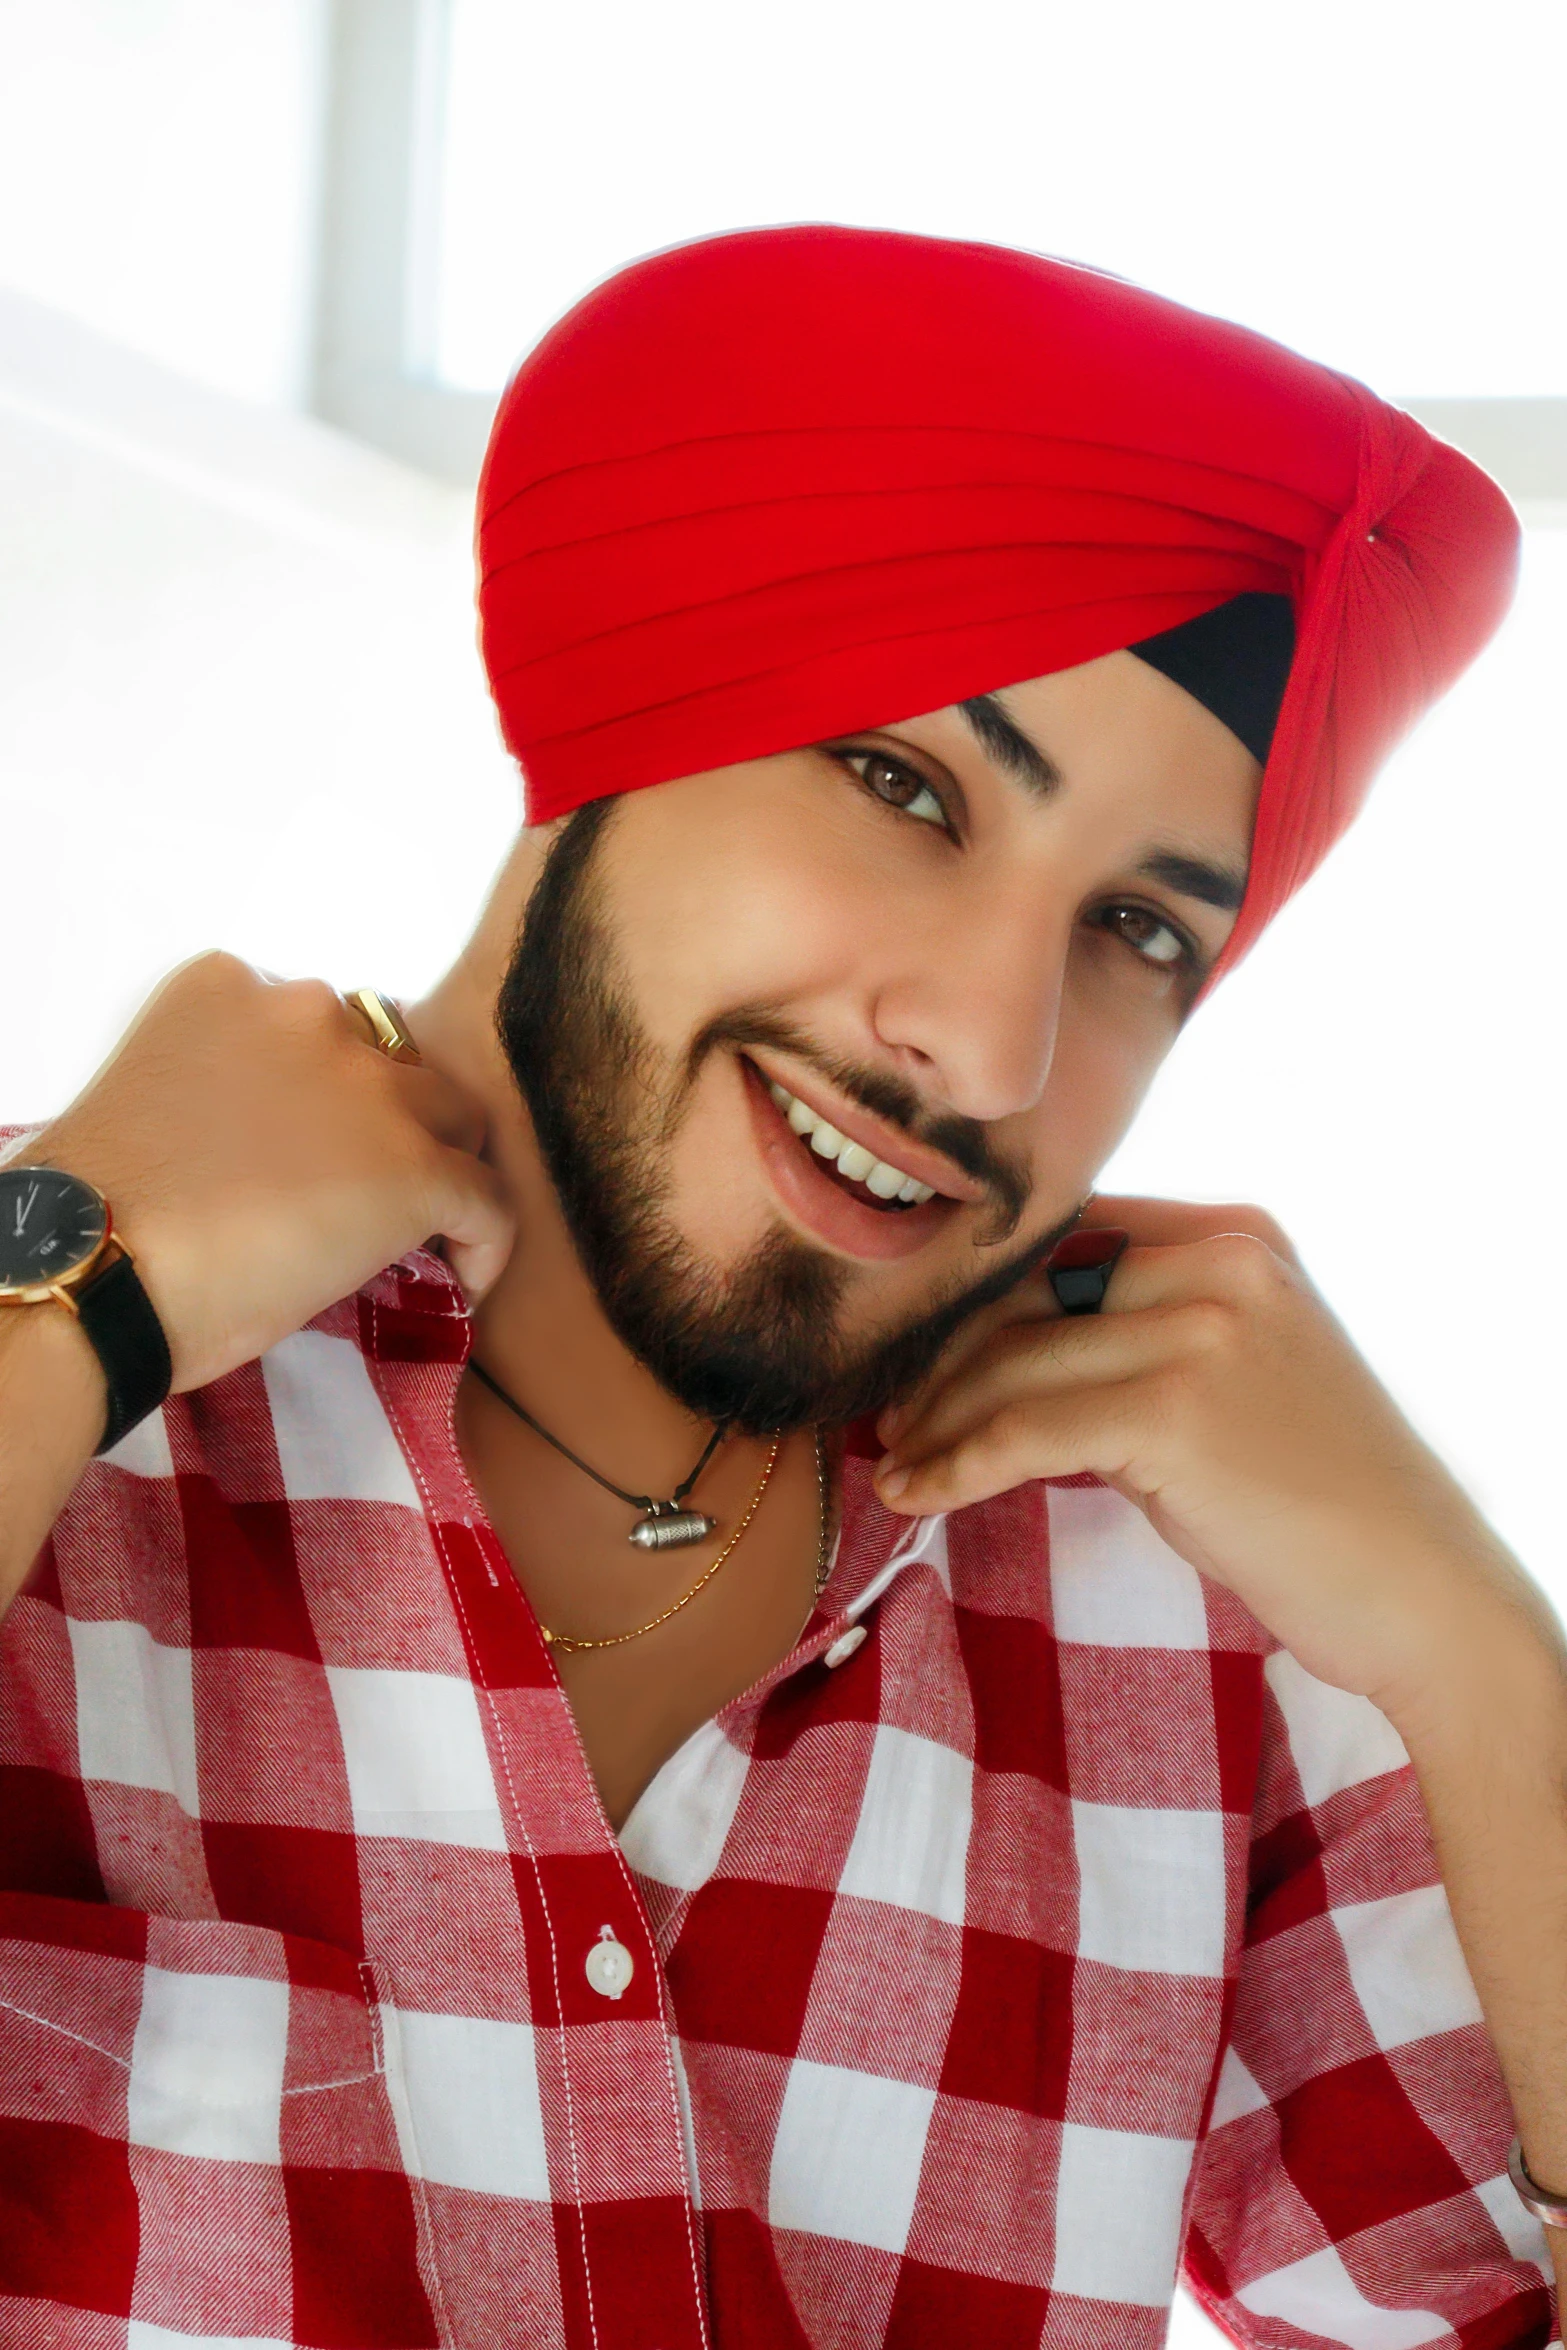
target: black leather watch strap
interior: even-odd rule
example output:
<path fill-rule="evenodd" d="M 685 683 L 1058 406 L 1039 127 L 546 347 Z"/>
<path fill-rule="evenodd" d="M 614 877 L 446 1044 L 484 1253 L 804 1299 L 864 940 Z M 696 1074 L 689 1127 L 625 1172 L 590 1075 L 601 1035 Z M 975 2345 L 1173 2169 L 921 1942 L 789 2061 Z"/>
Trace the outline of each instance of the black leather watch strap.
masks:
<path fill-rule="evenodd" d="M 104 1369 L 108 1392 L 108 1419 L 97 1453 L 106 1452 L 167 1399 L 172 1380 L 171 1357 L 162 1326 L 128 1255 L 119 1254 L 73 1293 L 80 1322 Z"/>

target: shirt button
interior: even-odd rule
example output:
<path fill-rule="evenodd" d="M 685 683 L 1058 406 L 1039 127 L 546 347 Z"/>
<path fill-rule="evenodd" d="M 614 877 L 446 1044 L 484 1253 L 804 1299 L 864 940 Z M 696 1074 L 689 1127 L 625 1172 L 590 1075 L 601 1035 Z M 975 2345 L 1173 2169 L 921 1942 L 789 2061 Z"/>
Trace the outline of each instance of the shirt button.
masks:
<path fill-rule="evenodd" d="M 865 1642 L 868 1636 L 866 1628 L 862 1625 L 855 1625 L 847 1630 L 825 1651 L 823 1661 L 828 1668 L 835 1669 L 852 1657 Z"/>
<path fill-rule="evenodd" d="M 620 1999 L 631 1982 L 634 1971 L 634 1961 L 631 1953 L 615 1938 L 611 1928 L 607 1925 L 600 1927 L 598 1940 L 589 1950 L 584 1967 L 590 1986 L 600 1995 L 613 2000 Z"/>

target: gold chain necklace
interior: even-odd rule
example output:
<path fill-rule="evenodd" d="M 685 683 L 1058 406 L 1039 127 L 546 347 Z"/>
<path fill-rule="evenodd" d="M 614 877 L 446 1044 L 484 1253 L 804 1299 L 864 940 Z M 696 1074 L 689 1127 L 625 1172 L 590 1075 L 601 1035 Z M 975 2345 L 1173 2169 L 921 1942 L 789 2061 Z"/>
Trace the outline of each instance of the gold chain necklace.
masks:
<path fill-rule="evenodd" d="M 577 1638 L 539 1624 L 544 1642 L 564 1654 L 608 1649 L 632 1642 L 672 1619 L 694 1600 L 719 1571 L 739 1543 L 760 1506 L 782 1448 L 782 1438 L 774 1438 L 757 1487 L 732 1536 L 703 1573 L 674 1603 L 650 1620 L 622 1634 L 603 1638 Z M 825 1451 L 819 1430 L 815 1438 L 819 1501 L 819 1526 L 815 1594 L 818 1599 L 827 1579 L 829 1519 Z"/>

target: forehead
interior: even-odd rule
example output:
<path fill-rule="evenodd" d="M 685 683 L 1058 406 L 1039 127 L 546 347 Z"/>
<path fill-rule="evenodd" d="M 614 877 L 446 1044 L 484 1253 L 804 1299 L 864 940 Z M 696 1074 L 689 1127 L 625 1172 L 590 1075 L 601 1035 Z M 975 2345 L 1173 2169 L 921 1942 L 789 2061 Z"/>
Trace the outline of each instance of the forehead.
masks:
<path fill-rule="evenodd" d="M 906 724 L 965 765 L 979 758 L 986 768 L 1040 804 L 1075 798 L 1117 803 L 1145 817 L 1217 830 L 1230 846 L 1249 843 L 1263 769 L 1261 763 L 1219 718 L 1168 677 L 1124 650 L 1081 665 L 1023 680 Z"/>

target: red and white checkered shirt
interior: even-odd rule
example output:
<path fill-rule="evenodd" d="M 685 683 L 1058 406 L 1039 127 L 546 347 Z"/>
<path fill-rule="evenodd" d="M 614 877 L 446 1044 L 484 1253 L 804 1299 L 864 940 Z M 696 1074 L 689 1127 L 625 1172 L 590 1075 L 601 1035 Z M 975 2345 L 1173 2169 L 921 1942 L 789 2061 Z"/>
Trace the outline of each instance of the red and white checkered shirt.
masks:
<path fill-rule="evenodd" d="M 0 2342 L 27 2350 L 406 2350 L 437 2343 L 472 2350 L 953 2350 L 1153 2350 L 1179 2270 L 1242 2343 L 1523 2350 L 1554 2338 L 1541 2238 L 1503 2176 L 1511 2125 L 1400 1744 L 1372 1707 L 1315 1682 L 1102 1486 L 1027 1487 L 944 1520 L 893 1520 L 852 1458 L 833 1578 L 798 1647 L 667 1762 L 616 1840 L 534 1617 L 468 1486 L 451 1427 L 468 1321 L 445 1269 L 419 1255 L 225 1381 L 174 1402 L 87 1474 L 3 1630 L 0 1700 Z"/>

